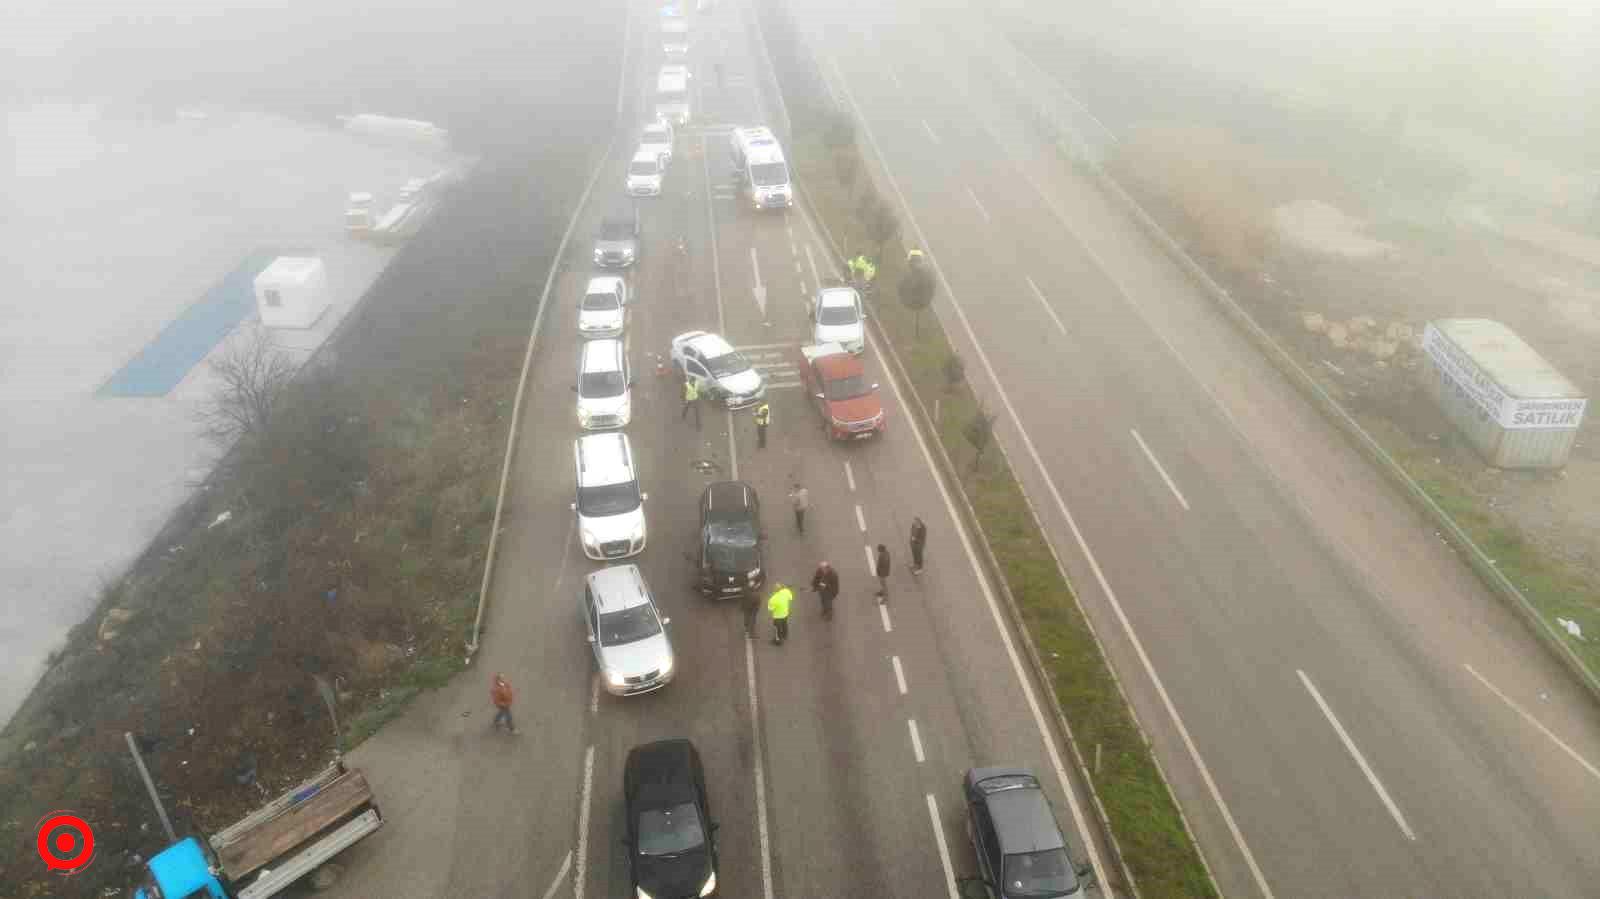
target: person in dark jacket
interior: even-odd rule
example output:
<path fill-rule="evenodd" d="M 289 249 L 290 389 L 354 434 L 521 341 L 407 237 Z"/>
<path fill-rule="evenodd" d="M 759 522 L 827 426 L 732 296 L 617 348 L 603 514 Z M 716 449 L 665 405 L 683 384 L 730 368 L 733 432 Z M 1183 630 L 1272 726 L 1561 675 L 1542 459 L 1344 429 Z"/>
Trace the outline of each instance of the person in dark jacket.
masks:
<path fill-rule="evenodd" d="M 910 531 L 910 548 L 912 559 L 911 570 L 913 574 L 920 574 L 923 567 L 924 551 L 927 535 L 926 525 L 919 516 L 914 516 Z"/>
<path fill-rule="evenodd" d="M 880 587 L 876 594 L 879 604 L 886 604 L 888 596 L 887 583 L 891 568 L 890 554 L 885 544 L 877 544 L 874 565 L 874 572 L 880 582 Z"/>
<path fill-rule="evenodd" d="M 825 560 L 819 563 L 811 582 L 812 590 L 817 593 L 821 601 L 823 619 L 831 619 L 833 614 L 833 603 L 839 592 L 839 579 L 837 571 Z"/>

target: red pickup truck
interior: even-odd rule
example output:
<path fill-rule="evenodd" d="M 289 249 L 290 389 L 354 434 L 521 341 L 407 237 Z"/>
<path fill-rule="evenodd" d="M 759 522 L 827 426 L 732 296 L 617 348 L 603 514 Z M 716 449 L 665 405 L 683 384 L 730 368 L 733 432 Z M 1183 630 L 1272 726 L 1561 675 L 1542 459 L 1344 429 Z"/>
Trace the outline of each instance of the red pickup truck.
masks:
<path fill-rule="evenodd" d="M 847 352 L 838 342 L 800 347 L 801 365 L 807 392 L 811 397 L 830 439 L 839 440 L 867 439 L 885 430 L 885 414 L 880 401 L 877 384 L 866 384 L 862 359 Z"/>

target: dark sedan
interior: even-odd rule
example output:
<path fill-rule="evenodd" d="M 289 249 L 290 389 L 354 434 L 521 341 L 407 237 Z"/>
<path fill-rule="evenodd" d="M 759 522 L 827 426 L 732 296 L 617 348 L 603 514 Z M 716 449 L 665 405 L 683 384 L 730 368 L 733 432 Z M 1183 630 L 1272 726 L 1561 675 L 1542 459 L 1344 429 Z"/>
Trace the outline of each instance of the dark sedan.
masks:
<path fill-rule="evenodd" d="M 971 887 L 983 887 L 993 899 L 1045 899 L 1078 895 L 1083 887 L 1092 884 L 1093 872 L 1090 865 L 1075 866 L 1039 781 L 1027 771 L 1013 768 L 980 768 L 967 771 L 962 786 L 969 816 L 969 828 L 982 878 L 963 882 L 963 895 L 972 895 Z"/>
<path fill-rule="evenodd" d="M 711 819 L 700 755 L 687 739 L 668 739 L 632 748 L 625 763 L 624 784 L 629 855 L 634 892 L 637 899 L 691 899 L 713 895 L 717 888 L 716 823 Z"/>
<path fill-rule="evenodd" d="M 700 504 L 699 590 L 712 598 L 736 598 L 748 591 L 759 591 L 765 583 L 759 501 L 756 491 L 743 481 L 726 481 L 711 483 L 703 492 Z"/>

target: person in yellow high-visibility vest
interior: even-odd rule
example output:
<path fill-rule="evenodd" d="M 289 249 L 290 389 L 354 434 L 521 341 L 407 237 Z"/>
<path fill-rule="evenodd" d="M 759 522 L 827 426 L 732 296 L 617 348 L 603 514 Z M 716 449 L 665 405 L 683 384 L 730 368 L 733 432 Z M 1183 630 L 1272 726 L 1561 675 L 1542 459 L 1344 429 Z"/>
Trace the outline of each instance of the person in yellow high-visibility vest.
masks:
<path fill-rule="evenodd" d="M 680 414 L 680 421 L 682 421 L 689 411 L 693 408 L 696 430 L 701 429 L 701 414 L 699 405 L 700 391 L 698 383 L 692 378 L 685 378 L 683 390 L 683 404 Z"/>
<path fill-rule="evenodd" d="M 786 641 L 788 634 L 788 620 L 790 613 L 790 608 L 793 598 L 793 592 L 788 586 L 780 582 L 768 600 L 768 609 L 773 621 L 775 635 L 772 640 L 773 645 L 781 645 Z"/>
<path fill-rule="evenodd" d="M 754 421 L 756 426 L 758 439 L 758 449 L 765 449 L 767 441 L 767 432 L 771 416 L 770 405 L 763 400 L 756 408 L 754 412 Z"/>

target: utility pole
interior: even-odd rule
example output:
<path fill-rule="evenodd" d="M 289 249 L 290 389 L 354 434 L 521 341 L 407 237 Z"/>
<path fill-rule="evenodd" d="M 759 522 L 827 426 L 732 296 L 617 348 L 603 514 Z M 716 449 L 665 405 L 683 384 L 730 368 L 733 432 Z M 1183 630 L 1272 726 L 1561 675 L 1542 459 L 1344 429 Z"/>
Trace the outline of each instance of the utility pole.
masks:
<path fill-rule="evenodd" d="M 153 804 L 157 811 L 169 841 L 173 843 L 178 841 L 171 823 L 136 745 L 133 734 L 125 731 L 125 739 Z"/>

